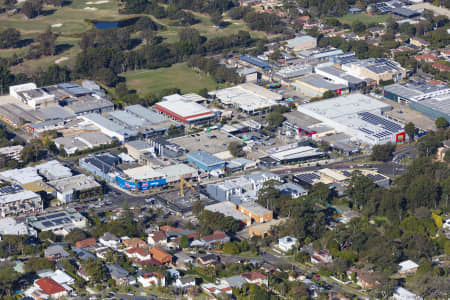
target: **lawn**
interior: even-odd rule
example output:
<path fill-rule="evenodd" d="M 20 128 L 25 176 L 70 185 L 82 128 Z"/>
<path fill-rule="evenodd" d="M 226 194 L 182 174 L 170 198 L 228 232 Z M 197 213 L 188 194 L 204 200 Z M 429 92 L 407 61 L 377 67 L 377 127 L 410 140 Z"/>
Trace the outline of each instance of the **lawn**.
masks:
<path fill-rule="evenodd" d="M 377 15 L 371 16 L 364 13 L 360 13 L 362 14 L 348 14 L 340 18 L 339 17 L 339 21 L 343 23 L 350 24 L 350 25 L 355 21 L 359 21 L 365 24 L 378 23 L 382 23 L 386 21 L 389 16 L 387 15 Z"/>
<path fill-rule="evenodd" d="M 150 93 L 157 93 L 163 89 L 172 88 L 179 88 L 183 93 L 196 92 L 203 88 L 210 90 L 222 87 L 222 85 L 217 84 L 211 77 L 201 72 L 196 71 L 190 68 L 185 64 L 177 64 L 167 68 L 163 68 L 152 70 L 142 70 L 126 72 L 120 75 L 126 77 L 126 82 L 129 89 L 135 89 L 139 95 L 144 96 Z"/>

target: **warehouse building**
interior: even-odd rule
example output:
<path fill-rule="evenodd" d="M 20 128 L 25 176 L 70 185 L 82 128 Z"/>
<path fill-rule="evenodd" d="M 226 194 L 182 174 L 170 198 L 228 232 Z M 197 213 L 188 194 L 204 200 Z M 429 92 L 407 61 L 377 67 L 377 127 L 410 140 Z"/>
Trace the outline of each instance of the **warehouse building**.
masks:
<path fill-rule="evenodd" d="M 309 97 L 322 97 L 326 91 L 331 91 L 336 93 L 339 95 L 348 94 L 348 88 L 343 84 L 335 84 L 327 80 L 320 75 L 316 74 L 310 74 L 297 79 L 296 79 L 292 86 L 303 94 Z"/>
<path fill-rule="evenodd" d="M 449 121 L 450 121 L 450 89 L 448 89 L 446 85 L 438 85 L 436 86 L 424 84 L 408 84 L 402 85 L 398 84 L 395 84 L 384 87 L 383 94 L 385 98 L 403 104 L 409 105 L 409 107 L 433 119 L 443 117 Z"/>
<path fill-rule="evenodd" d="M 197 168 L 205 171 L 208 172 L 215 170 L 224 170 L 225 168 L 226 162 L 205 151 L 199 150 L 201 151 L 192 152 L 187 154 L 188 162 L 192 163 L 192 164 L 196 165 Z"/>
<path fill-rule="evenodd" d="M 264 223 L 272 220 L 273 218 L 273 212 L 254 202 L 244 202 L 240 204 L 239 203 L 238 210 L 242 213 L 250 217 L 253 222 L 257 223 Z"/>
<path fill-rule="evenodd" d="M 109 144 L 113 142 L 112 138 L 106 135 L 101 132 L 97 132 L 93 131 L 94 132 L 85 132 L 68 136 L 60 137 L 53 140 L 55 144 L 59 149 L 63 148 L 68 155 L 74 154 L 78 151 L 82 151 L 87 149 L 91 149 L 95 147 L 100 147 L 98 146 Z"/>
<path fill-rule="evenodd" d="M 152 109 L 145 108 L 141 105 L 137 104 L 137 105 L 128 106 L 124 109 L 127 114 L 114 112 L 113 117 L 115 117 L 120 121 L 129 126 L 128 119 L 132 119 L 137 118 L 143 121 L 142 125 L 139 129 L 143 136 L 147 138 L 151 137 L 164 135 L 168 131 L 170 127 L 183 128 L 183 125 L 174 122 L 167 118 L 159 112 Z M 201 98 L 195 98 L 195 94 L 188 94 L 182 96 L 186 98 L 186 97 L 190 96 L 196 101 L 202 101 L 203 97 L 196 95 Z"/>
<path fill-rule="evenodd" d="M 265 151 L 269 156 L 279 164 L 284 164 L 292 162 L 307 161 L 321 158 L 325 157 L 325 153 L 314 147 L 307 145 L 300 145 L 297 143 L 293 143 L 295 144 L 291 144 L 275 148 L 269 149 Z"/>
<path fill-rule="evenodd" d="M 240 85 L 210 92 L 209 95 L 217 99 L 226 106 L 235 107 L 249 115 L 254 115 L 269 112 L 274 106 L 279 105 L 276 103 L 284 98 L 279 94 L 275 93 L 265 88 L 252 83 L 245 83 Z"/>
<path fill-rule="evenodd" d="M 94 175 L 104 179 L 109 182 L 115 182 L 116 177 L 115 173 L 116 167 L 120 162 L 120 158 L 110 153 L 100 153 L 102 154 L 91 155 L 84 157 L 79 160 L 79 166 L 84 169 L 88 171 Z"/>
<path fill-rule="evenodd" d="M 121 142 L 125 142 L 129 140 L 133 140 L 137 136 L 138 132 L 135 130 L 131 130 L 124 127 L 106 118 L 99 114 L 89 114 L 81 116 L 81 119 L 95 126 L 101 130 L 101 132 L 112 138 L 115 138 Z"/>
<path fill-rule="evenodd" d="M 330 65 L 331 66 L 325 66 L 317 67 L 315 70 L 316 73 L 321 76 L 335 84 L 340 84 L 344 85 L 349 88 L 350 91 L 360 90 L 366 86 L 366 82 L 362 79 L 354 76 L 334 66 Z"/>
<path fill-rule="evenodd" d="M 84 229 L 87 225 L 87 219 L 75 210 L 72 208 L 68 208 L 62 211 L 51 213 L 41 215 L 27 218 L 27 224 L 40 231 L 50 231 L 58 235 L 65 235 L 71 231 L 75 229 Z"/>
<path fill-rule="evenodd" d="M 145 163 L 150 158 L 151 154 L 155 152 L 154 147 L 150 145 L 144 141 L 140 140 L 136 140 L 128 142 L 125 145 L 128 154 L 139 162 L 141 163 Z"/>
<path fill-rule="evenodd" d="M 269 71 L 273 69 L 274 65 L 267 61 L 254 56 L 248 55 L 244 55 L 239 57 L 239 59 L 244 65 L 253 67 L 260 70 L 262 72 Z"/>
<path fill-rule="evenodd" d="M 13 169 L 1 172 L 0 174 L 0 178 L 10 182 L 12 182 L 16 183 L 20 185 L 34 182 L 38 181 L 42 181 L 43 179 L 38 173 L 36 168 L 34 167 L 25 167 L 27 168 L 17 169 Z"/>
<path fill-rule="evenodd" d="M 225 202 L 220 202 L 215 204 L 209 205 L 204 207 L 204 209 L 212 212 L 217 212 L 221 214 L 225 217 L 231 217 L 236 220 L 240 221 L 246 225 L 250 225 L 251 223 L 251 216 L 245 214 L 240 212 L 237 208 L 236 204 L 233 203 L 228 201 L 223 201 Z"/>
<path fill-rule="evenodd" d="M 73 100 L 68 101 L 68 104 L 64 107 L 77 116 L 81 116 L 83 115 L 96 113 L 101 114 L 114 111 L 114 104 L 110 101 L 104 98 L 94 94 L 95 95 L 87 95 L 79 97 Z"/>
<path fill-rule="evenodd" d="M 245 68 L 237 70 L 237 72 L 241 77 L 243 80 L 243 82 L 257 82 L 259 77 L 259 74 L 257 70 L 253 68 Z"/>
<path fill-rule="evenodd" d="M 9 185 L 7 186 L 0 187 L 0 217 L 4 218 L 10 216 L 27 215 L 34 214 L 40 212 L 43 208 L 43 204 L 40 195 L 30 191 L 24 190 L 21 186 L 17 185 Z"/>
<path fill-rule="evenodd" d="M 285 80 L 313 73 L 313 68 L 311 65 L 307 64 L 301 64 L 297 65 L 292 65 L 288 67 L 285 67 L 276 72 L 275 71 L 275 75 L 279 77 L 284 80 Z"/>
<path fill-rule="evenodd" d="M 216 116 L 213 112 L 204 106 L 178 94 L 174 94 L 169 96 L 163 97 L 162 101 L 154 105 L 154 108 L 164 115 L 169 118 L 185 124 L 189 126 L 193 126 L 197 125 L 206 124 L 214 120 Z"/>
<path fill-rule="evenodd" d="M 405 139 L 405 133 L 402 126 L 383 117 L 383 112 L 391 110 L 391 106 L 367 96 L 357 93 L 348 95 L 320 101 L 303 105 L 298 107 L 298 111 L 320 121 L 326 125 L 333 128 L 338 132 L 342 132 L 350 136 L 356 141 L 363 144 L 370 145 L 382 144 L 390 142 L 403 142 Z"/>
<path fill-rule="evenodd" d="M 175 158 L 183 155 L 185 151 L 183 148 L 178 145 L 168 141 L 162 138 L 153 138 L 148 141 L 148 142 L 155 150 L 155 154 L 159 156 L 163 156 L 173 158 Z"/>
<path fill-rule="evenodd" d="M 95 181 L 93 177 L 91 177 L 81 174 L 70 177 L 51 181 L 47 182 L 51 186 L 56 190 L 57 199 L 65 204 L 79 200 L 89 200 L 97 198 L 103 195 L 103 189 L 101 185 Z"/>
<path fill-rule="evenodd" d="M 44 88 L 37 88 L 36 84 L 32 83 L 23 84 L 19 85 L 11 86 L 9 88 L 10 95 L 25 104 L 36 110 L 49 105 L 56 103 L 56 99 L 54 95 L 50 93 Z"/>
<path fill-rule="evenodd" d="M 343 55 L 355 54 L 353 52 L 345 54 L 341 49 L 332 48 L 328 48 L 326 49 L 319 49 L 307 50 L 301 51 L 298 55 L 302 60 L 305 64 L 314 64 L 321 63 L 333 60 L 334 59 Z"/>
<path fill-rule="evenodd" d="M 292 39 L 286 40 L 285 43 L 286 43 L 284 47 L 286 51 L 292 51 L 296 52 L 304 50 L 316 48 L 317 46 L 317 39 L 311 36 L 307 35 L 302 35 L 304 36 L 299 36 Z"/>
<path fill-rule="evenodd" d="M 36 166 L 37 171 L 38 170 L 39 174 L 45 177 L 48 181 L 55 180 L 70 177 L 72 176 L 72 172 L 71 169 L 65 166 L 58 161 L 56 160 L 53 160 L 46 162 Z"/>

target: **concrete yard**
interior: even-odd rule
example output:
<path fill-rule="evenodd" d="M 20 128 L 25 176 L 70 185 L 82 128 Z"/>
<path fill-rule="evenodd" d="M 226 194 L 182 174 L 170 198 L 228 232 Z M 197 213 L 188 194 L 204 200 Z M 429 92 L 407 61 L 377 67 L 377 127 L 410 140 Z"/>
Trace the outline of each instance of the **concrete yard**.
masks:
<path fill-rule="evenodd" d="M 192 152 L 202 150 L 213 154 L 221 152 L 226 151 L 230 142 L 235 141 L 242 141 L 238 139 L 219 130 L 214 130 L 208 133 L 206 132 L 201 132 L 194 134 L 184 136 L 171 139 L 169 141 L 178 145 Z"/>

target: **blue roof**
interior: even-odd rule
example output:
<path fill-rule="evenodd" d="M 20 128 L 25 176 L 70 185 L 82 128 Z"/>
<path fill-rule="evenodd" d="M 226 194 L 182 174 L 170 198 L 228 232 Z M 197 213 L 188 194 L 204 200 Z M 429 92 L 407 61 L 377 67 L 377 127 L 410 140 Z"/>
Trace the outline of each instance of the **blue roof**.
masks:
<path fill-rule="evenodd" d="M 245 55 L 241 56 L 240 55 L 240 60 L 244 61 L 250 64 L 254 65 L 263 69 L 265 69 L 269 70 L 273 68 L 273 64 L 270 63 L 253 56 Z"/>
<path fill-rule="evenodd" d="M 188 153 L 187 156 L 204 164 L 208 166 L 212 166 L 225 163 L 224 161 L 203 150 L 199 150 L 199 151 Z"/>

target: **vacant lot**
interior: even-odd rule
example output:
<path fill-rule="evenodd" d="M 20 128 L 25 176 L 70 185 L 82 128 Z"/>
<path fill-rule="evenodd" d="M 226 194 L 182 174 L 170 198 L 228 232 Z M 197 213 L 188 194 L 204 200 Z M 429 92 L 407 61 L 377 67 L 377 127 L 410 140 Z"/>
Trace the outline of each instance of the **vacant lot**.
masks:
<path fill-rule="evenodd" d="M 350 25 L 355 21 L 359 21 L 366 24 L 379 23 L 385 22 L 389 16 L 387 15 L 377 15 L 371 16 L 364 13 L 360 13 L 362 14 L 348 14 L 340 18 L 339 17 L 339 21 L 343 23 L 350 24 Z"/>
<path fill-rule="evenodd" d="M 162 90 L 168 88 L 180 88 L 183 93 L 196 92 L 203 88 L 206 88 L 210 90 L 222 86 L 217 84 L 212 78 L 201 72 L 198 72 L 190 68 L 185 64 L 177 64 L 167 68 L 163 68 L 152 70 L 141 70 L 128 72 L 120 74 L 126 78 L 127 86 L 131 89 L 135 89 L 139 95 L 144 96 L 150 93 L 157 93 Z"/>

